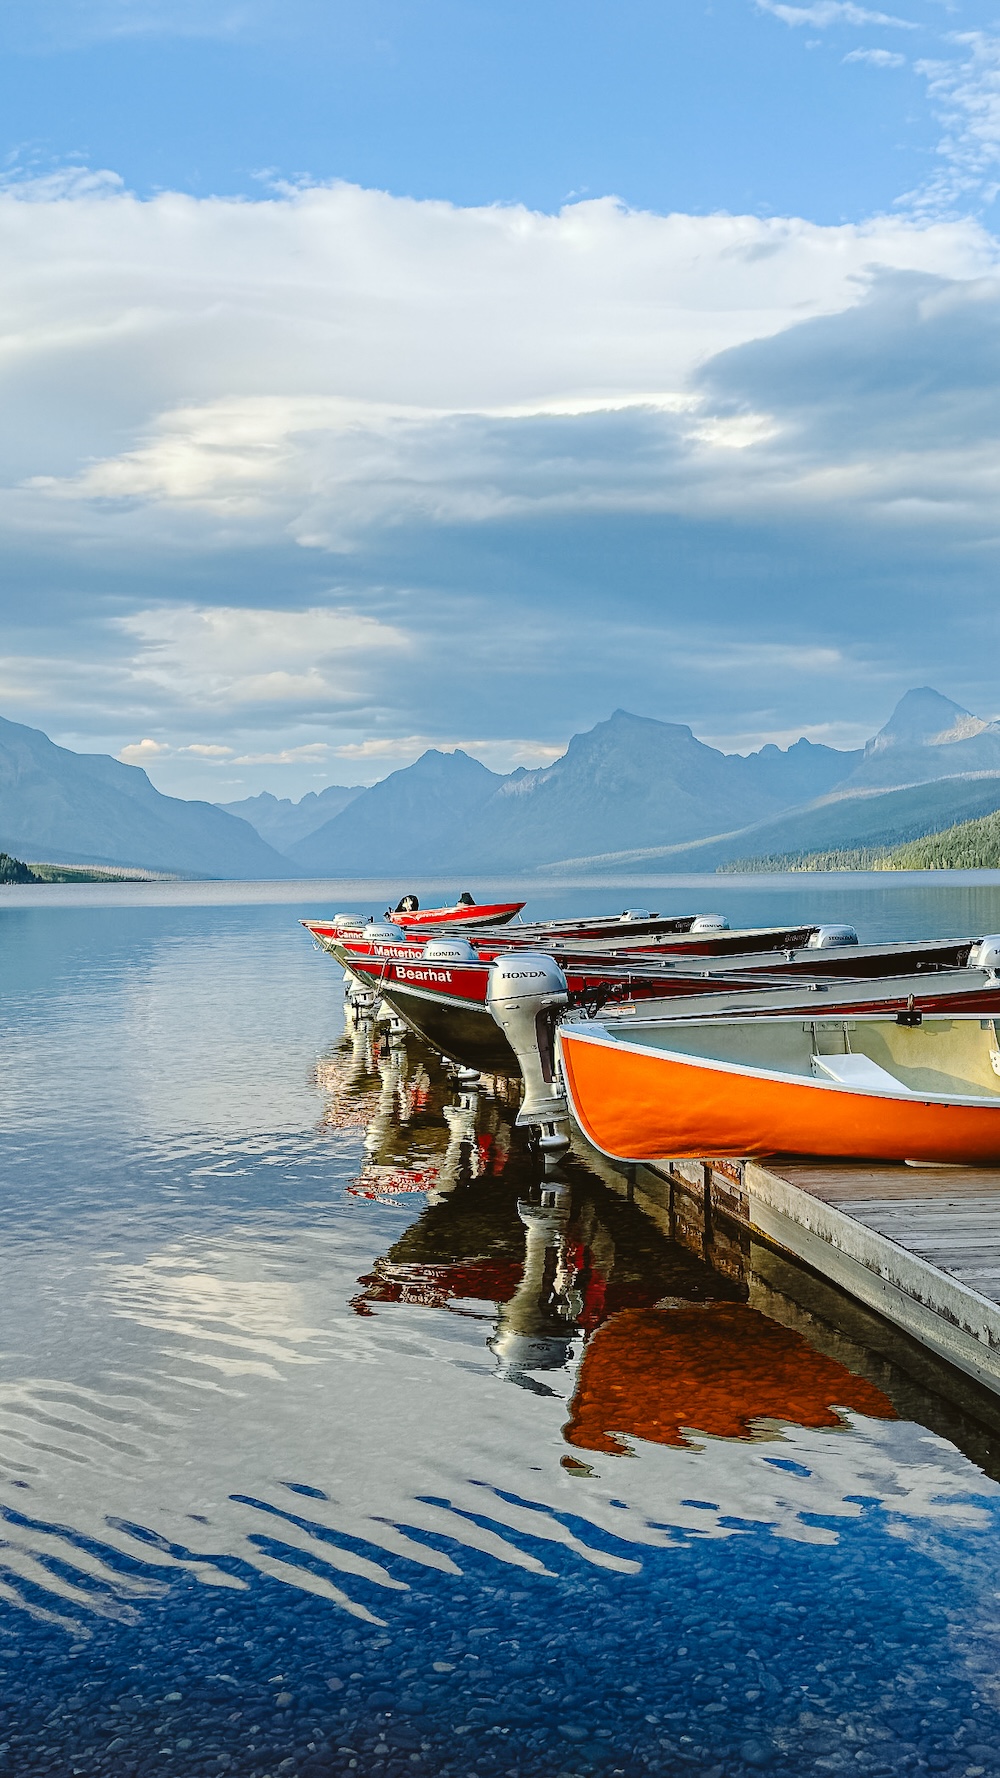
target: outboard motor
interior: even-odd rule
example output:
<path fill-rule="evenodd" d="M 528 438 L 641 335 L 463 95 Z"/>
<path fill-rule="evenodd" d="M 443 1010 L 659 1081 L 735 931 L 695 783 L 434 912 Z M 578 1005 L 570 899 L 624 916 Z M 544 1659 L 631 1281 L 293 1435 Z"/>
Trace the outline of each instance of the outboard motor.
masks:
<path fill-rule="evenodd" d="M 449 1130 L 449 1139 L 445 1153 L 439 1165 L 437 1178 L 432 1190 L 428 1192 L 428 1204 L 441 1203 L 460 1184 L 463 1174 L 468 1178 L 470 1153 L 475 1151 L 477 1119 L 479 1104 L 476 1092 L 462 1092 L 458 1103 L 443 1106 L 443 1114 Z"/>
<path fill-rule="evenodd" d="M 855 927 L 844 924 L 831 924 L 818 926 L 806 941 L 806 948 L 815 949 L 834 948 L 857 945 L 859 941 Z"/>
<path fill-rule="evenodd" d="M 460 936 L 448 936 L 429 939 L 423 947 L 421 954 L 422 959 L 429 961 L 446 962 L 479 962 L 479 955 L 469 940 Z"/>
<path fill-rule="evenodd" d="M 387 1028 L 390 1042 L 394 1047 L 404 1044 L 408 1034 L 408 1027 L 395 1008 L 383 999 L 379 999 L 371 1016 L 375 1024 Z"/>
<path fill-rule="evenodd" d="M 971 946 L 968 958 L 968 967 L 981 969 L 989 972 L 993 983 L 1000 979 L 1000 935 L 987 935 Z"/>
<path fill-rule="evenodd" d="M 696 916 L 689 929 L 690 934 L 701 934 L 719 931 L 726 931 L 730 929 L 729 921 L 725 916 L 714 914 Z"/>
<path fill-rule="evenodd" d="M 377 993 L 368 982 L 348 973 L 345 977 L 344 991 L 346 1004 L 356 1016 L 370 1017 L 379 997 Z"/>
<path fill-rule="evenodd" d="M 643 909 L 624 909 L 620 917 L 624 921 L 643 921 L 656 917 L 649 910 Z"/>
<path fill-rule="evenodd" d="M 376 921 L 372 920 L 364 928 L 361 935 L 364 942 L 374 944 L 393 944 L 405 941 L 407 936 L 403 929 L 388 920 Z"/>
<path fill-rule="evenodd" d="M 554 1393 L 534 1377 L 534 1372 L 565 1368 L 571 1357 L 574 1339 L 580 1334 L 577 1318 L 582 1308 L 582 1299 L 575 1290 L 575 1271 L 565 1247 L 571 1207 L 569 1190 L 558 1180 L 542 1188 L 540 1204 L 518 1201 L 518 1214 L 526 1230 L 525 1261 L 522 1277 L 514 1296 L 500 1307 L 494 1336 L 487 1343 L 495 1355 L 502 1377 L 539 1394 Z"/>
<path fill-rule="evenodd" d="M 519 1062 L 524 1083 L 524 1097 L 515 1123 L 520 1126 L 534 1126 L 540 1130 L 539 1144 L 548 1165 L 553 1164 L 569 1145 L 567 1101 L 555 1074 L 554 1029 L 556 1015 L 569 1004 L 566 978 L 555 958 L 540 952 L 522 951 L 499 954 L 492 965 L 487 990 L 487 1005 L 497 1024 L 505 1034 Z"/>

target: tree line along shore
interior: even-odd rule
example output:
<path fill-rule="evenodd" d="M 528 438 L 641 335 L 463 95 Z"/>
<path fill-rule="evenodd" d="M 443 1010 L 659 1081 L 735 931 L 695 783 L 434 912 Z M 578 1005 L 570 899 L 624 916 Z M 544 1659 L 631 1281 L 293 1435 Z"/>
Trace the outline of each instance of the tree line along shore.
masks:
<path fill-rule="evenodd" d="M 78 866 L 35 862 L 28 864 L 4 851 L 0 851 L 0 884 L 80 883 L 173 880 L 164 874 L 116 867 Z"/>
<path fill-rule="evenodd" d="M 970 869 L 1000 869 L 1000 810 L 987 816 L 962 822 L 940 831 L 904 843 L 867 846 L 802 854 L 789 853 L 761 855 L 728 862 L 717 867 L 717 874 L 745 874 L 852 871 L 904 871 Z M 34 863 L 29 865 L 5 852 L 0 852 L 0 884 L 136 881 L 154 879 L 159 873 L 129 872 L 123 869 Z"/>
<path fill-rule="evenodd" d="M 961 869 L 1000 869 L 1000 810 L 987 816 L 962 822 L 943 830 L 904 843 L 867 846 L 802 854 L 762 855 L 729 862 L 718 867 L 718 874 L 853 871 L 899 871 Z"/>

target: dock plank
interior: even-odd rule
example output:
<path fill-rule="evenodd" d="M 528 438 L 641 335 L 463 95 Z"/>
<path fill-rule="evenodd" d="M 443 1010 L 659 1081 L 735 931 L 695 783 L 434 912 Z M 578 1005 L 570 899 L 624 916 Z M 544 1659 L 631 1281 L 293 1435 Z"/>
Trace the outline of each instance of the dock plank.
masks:
<path fill-rule="evenodd" d="M 847 1213 L 866 1227 L 969 1286 L 991 1301 L 1000 1303 L 1000 1169 L 948 1168 L 915 1168 L 902 1165 L 860 1165 L 834 1162 L 818 1163 L 788 1162 L 775 1165 L 781 1177 L 820 1200 Z"/>
<path fill-rule="evenodd" d="M 812 1160 L 791 1156 L 743 1162 L 741 1174 L 752 1235 L 800 1260 L 1000 1398 L 1000 1169 L 929 1168 Z"/>
<path fill-rule="evenodd" d="M 837 1162 L 805 1163 L 776 1161 L 770 1164 L 780 1176 L 830 1203 L 849 1205 L 857 1200 L 906 1201 L 972 1198 L 995 1199 L 1000 1209 L 1000 1169 L 944 1168 L 914 1168 L 903 1165 L 855 1165 Z"/>

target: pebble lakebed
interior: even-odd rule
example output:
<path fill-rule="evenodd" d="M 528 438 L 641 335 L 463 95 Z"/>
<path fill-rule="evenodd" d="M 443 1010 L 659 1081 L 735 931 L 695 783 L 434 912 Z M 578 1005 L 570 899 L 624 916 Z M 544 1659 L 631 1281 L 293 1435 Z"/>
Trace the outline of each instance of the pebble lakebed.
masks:
<path fill-rule="evenodd" d="M 569 1569 L 523 1589 L 499 1585 L 495 1563 L 454 1546 L 463 1581 L 431 1586 L 405 1562 L 397 1568 L 412 1590 L 399 1596 L 384 1632 L 338 1621 L 329 1608 L 254 1577 L 250 1596 L 221 1608 L 195 1581 L 179 1582 L 135 1624 L 97 1629 L 85 1645 L 67 1643 L 66 1631 L 17 1626 L 18 1659 L 3 1672 L 4 1768 L 19 1773 L 172 1772 L 317 1778 L 328 1772 L 530 1775 L 694 1771 L 714 1778 L 762 1770 L 790 1778 L 802 1771 L 1000 1773 L 1000 1718 L 976 1695 L 975 1676 L 942 1678 L 935 1652 L 962 1628 L 950 1578 L 904 1550 L 897 1563 L 886 1563 L 876 1511 L 842 1534 L 836 1552 L 775 1544 L 755 1526 L 723 1546 L 644 1552 L 642 1575 L 599 1586 Z"/>

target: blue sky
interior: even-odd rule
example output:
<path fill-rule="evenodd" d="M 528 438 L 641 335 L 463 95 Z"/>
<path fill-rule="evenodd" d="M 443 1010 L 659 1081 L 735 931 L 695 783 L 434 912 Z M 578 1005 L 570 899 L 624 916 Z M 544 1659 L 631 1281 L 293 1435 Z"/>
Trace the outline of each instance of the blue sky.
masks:
<path fill-rule="evenodd" d="M 4 104 L 8 147 L 41 164 L 77 154 L 118 171 L 132 189 L 259 195 L 261 172 L 314 181 L 339 178 L 416 197 L 444 197 L 460 205 L 515 201 L 552 211 L 573 196 L 615 193 L 632 206 L 656 210 L 748 210 L 838 221 L 880 210 L 925 180 L 940 132 L 928 104 L 920 60 L 955 55 L 941 40 L 973 19 L 969 10 L 923 0 L 898 16 L 855 6 L 760 7 L 743 0 L 520 0 L 383 0 L 365 7 L 332 0 L 161 0 L 36 0 L 31 8 L 9 6 Z"/>
<path fill-rule="evenodd" d="M 10 0 L 0 4 L 0 226 L 2 643 L 0 711 L 75 745 L 142 761 L 161 788 L 227 800 L 263 787 L 296 796 L 325 782 L 372 780 L 433 744 L 464 744 L 499 769 L 543 762 L 617 705 L 677 721 L 731 749 L 807 734 L 851 746 L 878 726 L 901 691 L 927 679 L 982 714 L 995 715 L 1000 325 L 996 188 L 1000 166 L 1000 21 L 986 5 L 928 0 L 886 12 L 835 0 L 792 6 L 766 0 L 339 4 L 334 0 Z"/>

